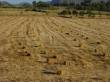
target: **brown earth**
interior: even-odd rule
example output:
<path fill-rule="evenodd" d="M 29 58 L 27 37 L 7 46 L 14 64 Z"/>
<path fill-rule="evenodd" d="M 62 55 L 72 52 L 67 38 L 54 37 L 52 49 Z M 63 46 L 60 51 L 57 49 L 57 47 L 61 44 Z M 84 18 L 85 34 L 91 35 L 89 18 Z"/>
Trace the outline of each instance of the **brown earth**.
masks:
<path fill-rule="evenodd" d="M 49 16 L 0 16 L 0 82 L 110 82 L 110 20 L 108 19 L 83 19 L 77 18 L 73 19 L 57 17 Z"/>

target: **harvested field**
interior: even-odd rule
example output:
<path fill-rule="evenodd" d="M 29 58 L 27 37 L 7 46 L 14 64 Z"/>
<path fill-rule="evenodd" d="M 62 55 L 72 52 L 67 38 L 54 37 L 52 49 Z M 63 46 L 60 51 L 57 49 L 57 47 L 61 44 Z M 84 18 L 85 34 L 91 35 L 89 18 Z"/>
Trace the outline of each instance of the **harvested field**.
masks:
<path fill-rule="evenodd" d="M 0 16 L 0 82 L 110 82 L 110 19 L 83 19 L 77 18 L 73 19 L 57 17 L 49 16 Z"/>

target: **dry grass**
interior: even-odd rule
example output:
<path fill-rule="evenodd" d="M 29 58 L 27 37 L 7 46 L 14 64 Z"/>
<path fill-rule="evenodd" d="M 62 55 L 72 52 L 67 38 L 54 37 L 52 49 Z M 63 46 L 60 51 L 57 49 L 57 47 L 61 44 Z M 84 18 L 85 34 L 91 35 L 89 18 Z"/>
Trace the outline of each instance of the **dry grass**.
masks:
<path fill-rule="evenodd" d="M 30 16 L 19 15 L 19 16 L 15 15 L 11 16 L 10 15 L 0 16 L 0 82 L 109 82 L 110 80 L 110 53 L 110 48 L 109 50 L 110 44 L 110 20 L 108 19 L 83 19 L 77 18 L 73 19 L 57 17 L 58 16 L 52 16 L 40 15 L 40 17 L 37 13 L 36 16 L 31 16 L 31 12 Z"/>

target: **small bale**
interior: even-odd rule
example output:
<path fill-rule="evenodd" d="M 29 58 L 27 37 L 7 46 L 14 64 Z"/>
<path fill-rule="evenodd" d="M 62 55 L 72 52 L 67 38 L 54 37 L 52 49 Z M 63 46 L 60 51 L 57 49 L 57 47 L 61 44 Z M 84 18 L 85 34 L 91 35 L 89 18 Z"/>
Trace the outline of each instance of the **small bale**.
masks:
<path fill-rule="evenodd" d="M 69 33 L 65 33 L 67 35 L 71 35 Z"/>
<path fill-rule="evenodd" d="M 46 51 L 42 50 L 41 49 L 40 54 L 46 54 Z"/>
<path fill-rule="evenodd" d="M 61 75 L 62 72 L 59 70 L 46 69 L 42 71 L 44 74 L 57 75 Z"/>
<path fill-rule="evenodd" d="M 76 37 L 75 39 L 74 37 L 73 41 L 77 41 Z"/>
<path fill-rule="evenodd" d="M 48 58 L 47 61 L 48 64 L 56 64 L 57 62 L 57 60 L 52 58 Z"/>
<path fill-rule="evenodd" d="M 26 51 L 24 52 L 18 52 L 18 55 L 21 56 L 30 56 L 32 55 L 28 52 Z"/>
<path fill-rule="evenodd" d="M 101 44 L 101 42 L 96 42 L 96 44 Z"/>
<path fill-rule="evenodd" d="M 86 37 L 85 36 L 85 40 L 88 40 L 90 38 Z"/>
<path fill-rule="evenodd" d="M 40 57 L 38 60 L 38 62 L 43 63 L 47 63 L 47 59 L 45 58 Z"/>
<path fill-rule="evenodd" d="M 23 46 L 22 49 L 23 49 L 27 48 Z"/>

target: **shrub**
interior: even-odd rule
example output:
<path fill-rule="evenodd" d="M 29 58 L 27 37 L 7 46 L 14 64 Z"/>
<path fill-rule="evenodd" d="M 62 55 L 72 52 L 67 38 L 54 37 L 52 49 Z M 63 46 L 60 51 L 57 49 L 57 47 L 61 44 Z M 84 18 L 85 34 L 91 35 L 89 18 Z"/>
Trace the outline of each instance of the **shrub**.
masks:
<path fill-rule="evenodd" d="M 37 10 L 33 8 L 32 11 L 37 11 Z"/>
<path fill-rule="evenodd" d="M 69 13 L 65 10 L 64 10 L 60 12 L 59 15 L 67 15 Z"/>
<path fill-rule="evenodd" d="M 84 16 L 85 14 L 85 12 L 84 11 L 80 11 L 79 14 L 80 16 Z"/>
<path fill-rule="evenodd" d="M 66 12 L 70 15 L 71 15 L 71 11 L 69 10 Z"/>
<path fill-rule="evenodd" d="M 78 15 L 78 12 L 75 10 L 74 11 L 73 9 L 72 14 L 76 16 Z"/>
<path fill-rule="evenodd" d="M 99 10 L 98 14 L 101 18 L 102 14 Z"/>
<path fill-rule="evenodd" d="M 95 17 L 95 13 L 93 13 L 93 12 L 89 10 L 88 12 L 87 10 L 88 17 Z"/>

